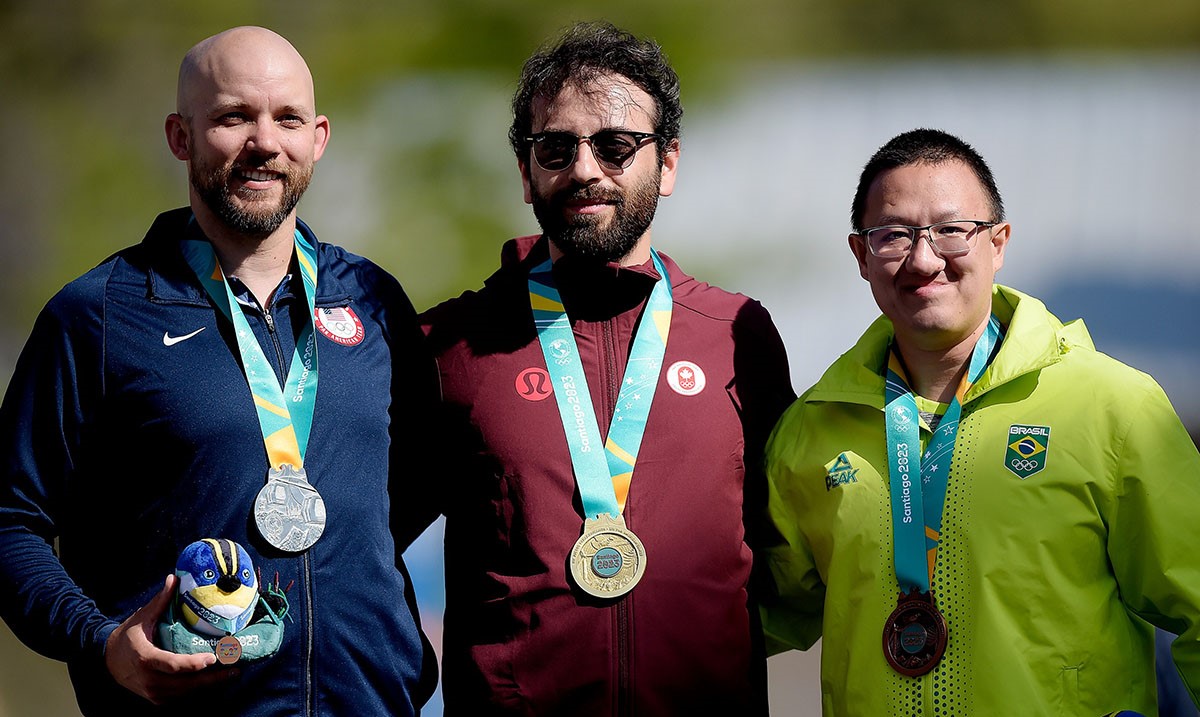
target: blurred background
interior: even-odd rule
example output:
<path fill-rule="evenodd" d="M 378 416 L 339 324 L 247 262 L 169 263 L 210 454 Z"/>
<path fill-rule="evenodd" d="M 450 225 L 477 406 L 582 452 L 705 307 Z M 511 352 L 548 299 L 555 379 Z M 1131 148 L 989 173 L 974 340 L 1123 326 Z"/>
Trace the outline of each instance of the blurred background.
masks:
<path fill-rule="evenodd" d="M 1200 386 L 1193 376 L 1200 347 L 1200 235 L 1195 208 L 1200 191 L 1200 7 L 1196 0 L 1099 1 L 827 0 L 609 0 L 603 4 L 561 0 L 452 0 L 441 2 L 222 0 L 186 4 L 80 0 L 0 0 L 0 250 L 15 263 L 0 288 L 0 386 L 4 386 L 37 311 L 59 287 L 121 247 L 139 241 L 157 212 L 186 203 L 186 168 L 168 153 L 163 136 L 180 58 L 196 41 L 233 25 L 263 24 L 287 36 L 307 59 L 316 78 L 318 110 L 331 117 L 333 138 L 300 211 L 321 238 L 367 255 L 401 278 L 419 310 L 480 284 L 497 263 L 500 244 L 510 236 L 536 232 L 506 140 L 510 97 L 523 59 L 577 19 L 605 19 L 662 43 L 681 77 L 686 111 L 679 181 L 655 221 L 655 243 L 698 277 L 760 298 L 772 312 L 789 349 L 796 390 L 809 386 L 878 313 L 846 247 L 849 206 L 860 168 L 874 150 L 898 132 L 920 126 L 943 128 L 971 142 L 992 165 L 1015 229 L 1000 281 L 1040 297 L 1063 320 L 1084 316 L 1099 349 L 1149 372 L 1161 383 L 1195 436 L 1200 425 Z M 77 714 L 64 669 L 25 649 L 0 625 L 0 717 Z M 819 715 L 818 650 L 771 658 L 772 704 L 777 715 Z M 439 529 L 432 529 L 408 552 L 427 628 L 437 642 L 443 601 Z M 439 697 L 427 714 L 441 714 Z"/>

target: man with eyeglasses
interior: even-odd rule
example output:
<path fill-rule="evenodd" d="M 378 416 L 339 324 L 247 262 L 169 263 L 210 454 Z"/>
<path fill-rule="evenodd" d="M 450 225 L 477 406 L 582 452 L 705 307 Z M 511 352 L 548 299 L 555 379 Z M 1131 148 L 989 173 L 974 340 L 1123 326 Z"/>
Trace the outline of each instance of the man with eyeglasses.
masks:
<path fill-rule="evenodd" d="M 454 451 L 429 505 L 446 515 L 445 705 L 447 715 L 761 714 L 766 711 L 765 658 L 757 610 L 750 594 L 752 525 L 742 519 L 766 510 L 760 458 L 767 432 L 793 397 L 782 342 L 766 311 L 755 301 L 696 281 L 651 245 L 651 226 L 659 197 L 671 194 L 679 162 L 679 81 L 656 45 L 607 25 L 580 25 L 526 63 L 513 103 L 512 140 L 527 202 L 532 204 L 543 234 L 509 241 L 502 251 L 501 267 L 481 289 L 435 308 L 424 317 L 439 364 Z"/>
<path fill-rule="evenodd" d="M 1081 320 L 1062 324 L 1038 300 L 994 282 L 1012 235 L 993 176 L 976 150 L 940 130 L 914 130 L 892 139 L 865 165 L 853 203 L 850 247 L 884 315 L 783 415 L 767 450 L 771 516 L 780 536 L 766 557 L 777 589 L 763 612 L 769 649 L 806 648 L 822 636 L 823 705 L 826 713 L 843 716 L 1040 714 L 1099 715 L 1123 708 L 1156 715 L 1153 623 L 1181 635 L 1174 645 L 1175 662 L 1194 696 L 1200 687 L 1200 535 L 1195 518 L 1200 506 L 1200 455 L 1161 389 L 1151 378 L 1096 351 Z"/>

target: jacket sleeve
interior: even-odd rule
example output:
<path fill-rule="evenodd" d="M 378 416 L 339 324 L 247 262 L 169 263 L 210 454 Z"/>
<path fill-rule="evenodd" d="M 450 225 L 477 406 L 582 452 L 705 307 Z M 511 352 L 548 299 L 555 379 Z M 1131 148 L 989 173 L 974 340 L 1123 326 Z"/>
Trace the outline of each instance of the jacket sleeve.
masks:
<path fill-rule="evenodd" d="M 106 617 L 70 577 L 53 548 L 67 510 L 67 488 L 75 472 L 89 413 L 95 412 L 101 385 L 99 325 L 83 306 L 72 306 L 63 292 L 42 312 L 19 359 L 0 410 L 0 442 L 5 458 L 0 486 L 0 616 L 26 645 L 46 656 L 65 661 L 102 656 L 106 640 L 119 623 Z"/>
<path fill-rule="evenodd" d="M 737 378 L 735 387 L 743 430 L 746 495 L 745 500 L 747 541 L 753 548 L 760 543 L 760 534 L 766 507 L 766 489 L 763 465 L 765 445 L 775 423 L 795 398 L 784 344 L 766 309 L 756 302 L 750 302 L 739 312 L 734 325 L 734 367 Z"/>
<path fill-rule="evenodd" d="M 791 649 L 808 649 L 821 637 L 825 594 L 825 586 L 817 567 L 813 552 L 803 531 L 800 515 L 803 511 L 803 477 L 797 474 L 793 459 L 803 428 L 804 407 L 802 398 L 780 420 L 768 442 L 765 463 L 769 494 L 768 498 L 769 530 L 764 551 L 764 559 L 771 583 L 764 593 L 762 606 L 763 626 L 768 654 L 776 654 Z"/>
<path fill-rule="evenodd" d="M 1172 646 L 1173 657 L 1194 702 L 1200 705 L 1200 550 L 1200 454 L 1160 387 L 1147 378 L 1150 385 L 1139 404 L 1130 404 L 1126 435 L 1116 437 L 1115 507 L 1109 528 L 1108 551 L 1123 599 L 1131 610 L 1150 623 L 1179 636 Z"/>
<path fill-rule="evenodd" d="M 432 445 L 437 438 L 435 416 L 438 410 L 440 394 L 437 368 L 411 302 L 397 281 L 379 270 L 381 276 L 370 290 L 385 303 L 387 329 L 391 344 L 392 374 L 390 421 L 389 493 L 391 501 L 389 520 L 399 562 L 403 553 L 432 523 L 440 513 L 435 497 L 440 475 Z"/>

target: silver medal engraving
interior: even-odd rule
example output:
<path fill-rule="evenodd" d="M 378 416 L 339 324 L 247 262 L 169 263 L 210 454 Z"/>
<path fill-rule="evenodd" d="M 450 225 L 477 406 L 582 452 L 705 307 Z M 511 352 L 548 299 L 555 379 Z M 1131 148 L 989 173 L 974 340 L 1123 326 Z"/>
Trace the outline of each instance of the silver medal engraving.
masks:
<path fill-rule="evenodd" d="M 289 552 L 301 552 L 312 546 L 321 536 L 327 522 L 324 502 L 317 490 L 308 482 L 305 471 L 283 463 L 278 469 L 270 469 L 266 485 L 258 492 L 254 507 L 254 517 L 259 531 L 268 543 L 279 550 Z"/>

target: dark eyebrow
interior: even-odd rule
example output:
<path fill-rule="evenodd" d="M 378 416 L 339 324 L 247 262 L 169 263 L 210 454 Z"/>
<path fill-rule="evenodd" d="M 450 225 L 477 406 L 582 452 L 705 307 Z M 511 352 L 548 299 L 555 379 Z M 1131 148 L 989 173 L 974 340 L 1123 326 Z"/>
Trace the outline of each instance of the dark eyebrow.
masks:
<path fill-rule="evenodd" d="M 920 225 L 910 223 L 905 219 L 899 218 L 893 215 L 885 215 L 879 219 L 875 226 L 892 226 L 896 225 L 907 226 L 918 226 Z M 936 215 L 934 223 L 962 220 L 966 218 L 961 211 L 955 210 L 956 211 L 946 212 Z"/>
<path fill-rule="evenodd" d="M 592 135 L 601 133 L 602 132 L 628 132 L 635 133 L 640 131 L 621 126 L 619 127 L 603 127 L 595 132 L 591 133 Z M 550 133 L 548 132 L 567 134 L 575 136 L 581 136 L 567 130 L 547 128 L 543 128 L 542 133 Z"/>

